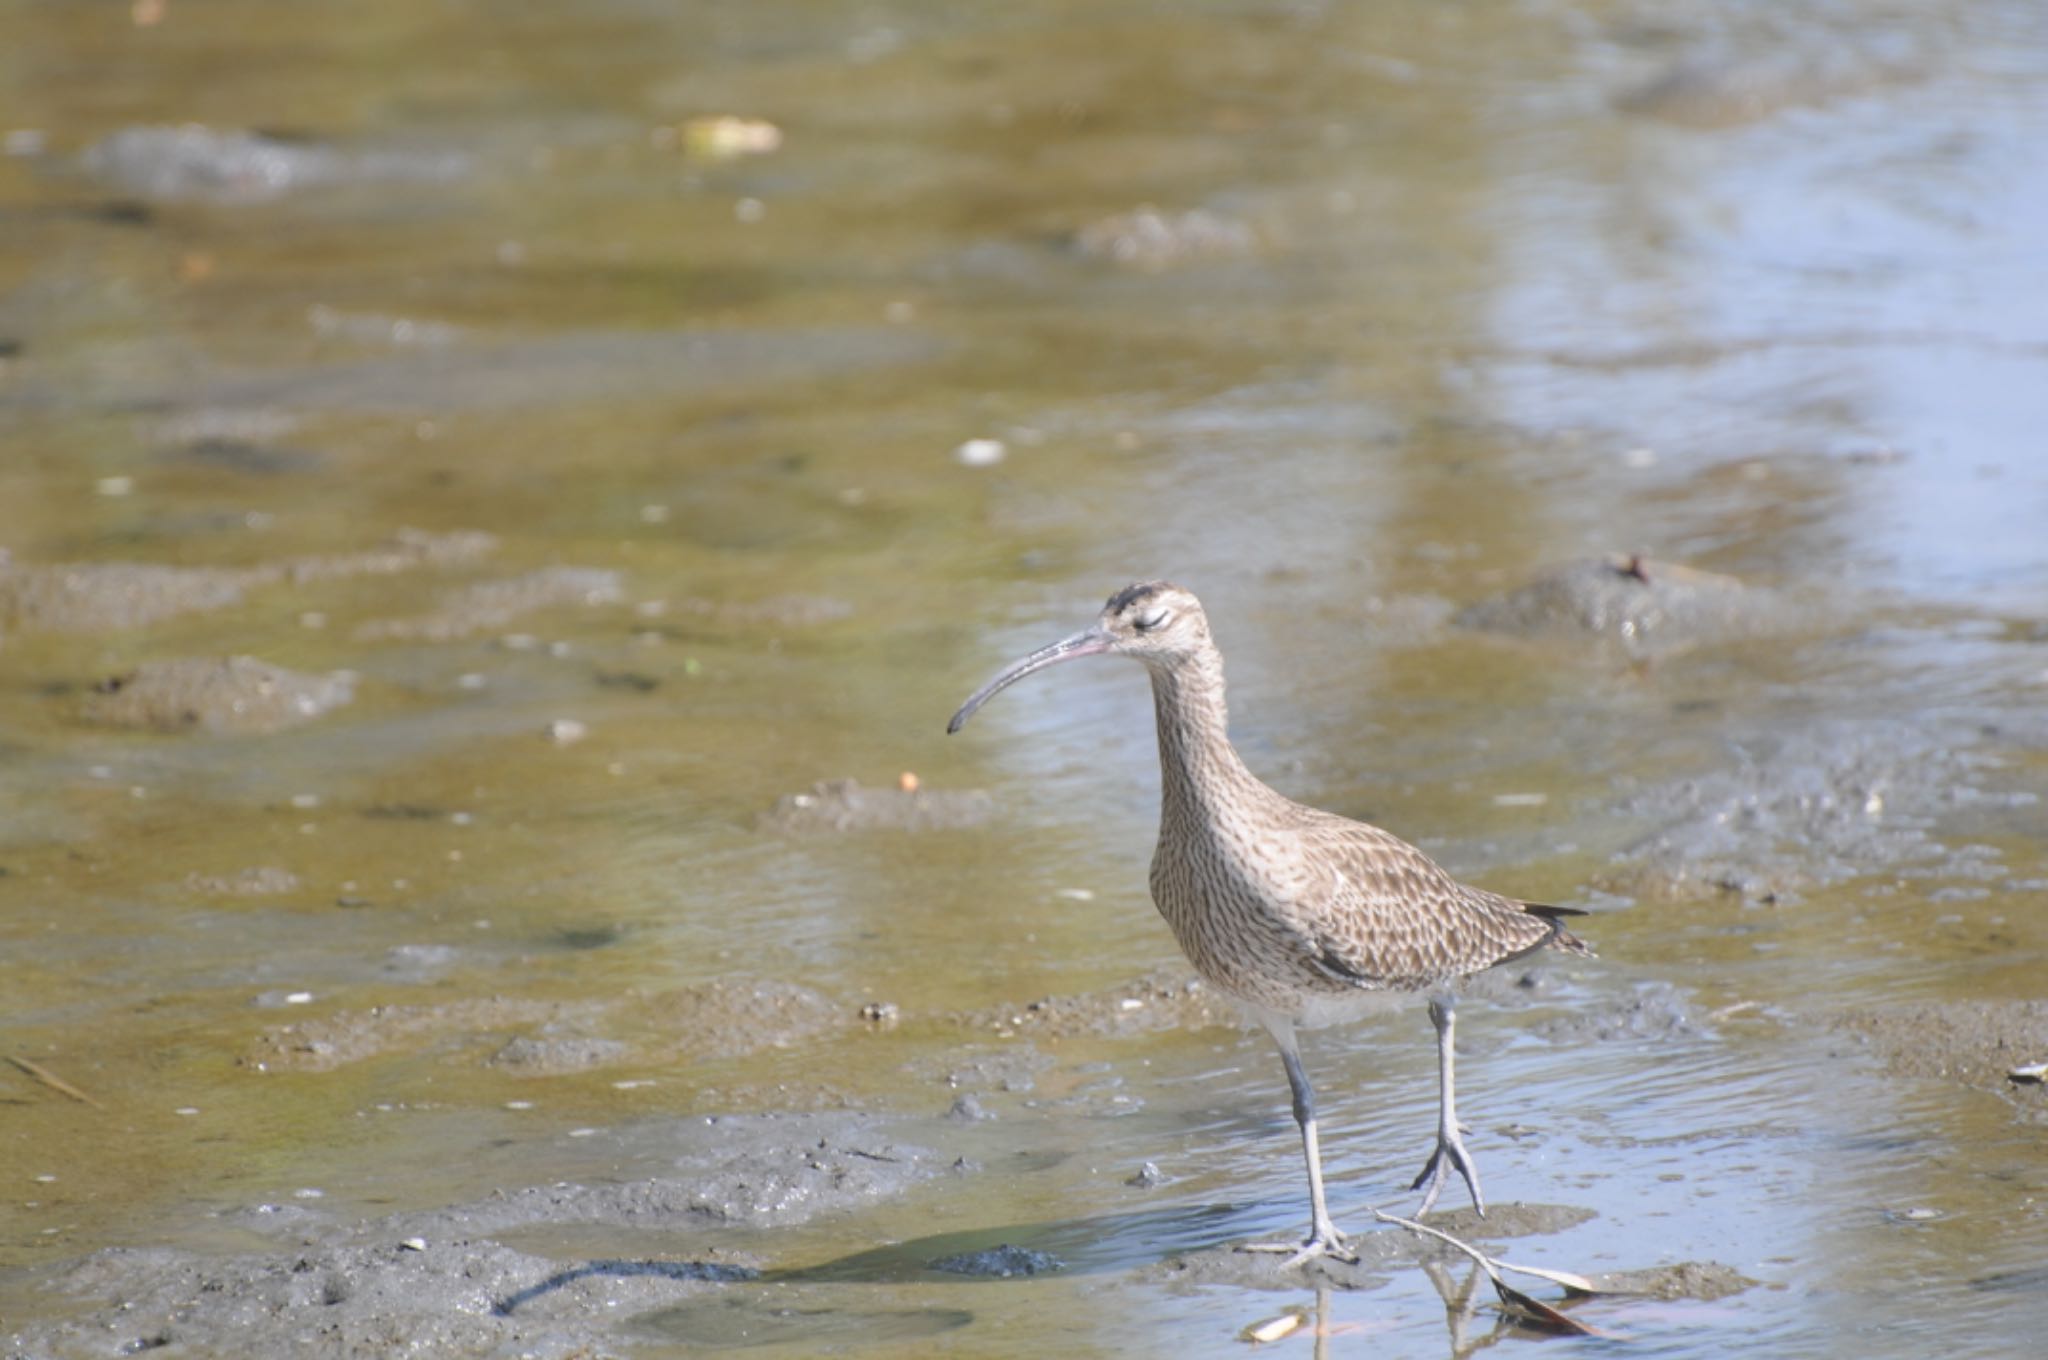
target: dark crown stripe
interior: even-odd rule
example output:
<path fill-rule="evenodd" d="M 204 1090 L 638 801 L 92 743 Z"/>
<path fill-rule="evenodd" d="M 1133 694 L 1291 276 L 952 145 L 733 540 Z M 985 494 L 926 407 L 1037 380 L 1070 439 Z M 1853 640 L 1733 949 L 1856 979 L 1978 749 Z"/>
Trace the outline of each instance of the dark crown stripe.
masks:
<path fill-rule="evenodd" d="M 1163 581 L 1147 581 L 1130 585 L 1112 595 L 1106 603 L 1105 609 L 1112 612 L 1121 612 L 1167 588 L 1169 584 Z"/>

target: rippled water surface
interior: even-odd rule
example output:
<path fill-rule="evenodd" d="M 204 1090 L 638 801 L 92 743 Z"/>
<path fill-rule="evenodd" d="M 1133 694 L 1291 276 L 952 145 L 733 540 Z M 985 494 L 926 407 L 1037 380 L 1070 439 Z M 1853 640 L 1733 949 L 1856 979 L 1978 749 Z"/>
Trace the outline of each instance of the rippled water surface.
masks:
<path fill-rule="evenodd" d="M 2012 1069 L 2048 1060 L 2048 32 L 2032 4 L 0 5 L 0 1335 L 22 1354 L 103 1354 L 140 1338 L 62 1324 L 104 1316 L 119 1287 L 81 1292 L 64 1281 L 104 1248 L 306 1251 L 359 1222 L 560 1183 L 635 1183 L 672 1171 L 684 1132 L 764 1115 L 840 1118 L 954 1169 L 808 1215 L 543 1216 L 496 1235 L 563 1268 L 706 1254 L 763 1272 L 569 1320 L 588 1345 L 648 1356 L 739 1345 L 788 1354 L 1238 1354 L 1240 1328 L 1318 1299 L 1310 1283 L 1192 1270 L 1230 1242 L 1299 1231 L 1306 1214 L 1285 1085 L 1269 1043 L 1175 997 L 1185 971 L 1146 897 L 1157 759 L 1143 678 L 1108 661 L 1036 676 L 945 737 L 945 716 L 1003 661 L 1085 624 L 1112 589 L 1170 576 L 1200 592 L 1230 663 L 1233 731 L 1251 767 L 1289 794 L 1417 841 L 1464 878 L 1591 911 L 1599 959 L 1502 979 L 1460 1011 L 1462 1105 L 1492 1200 L 1538 1208 L 1511 1258 L 1586 1274 L 1688 1263 L 1724 1271 L 1734 1290 L 1598 1301 L 1579 1312 L 1646 1355 L 2000 1356 L 2026 1353 L 2048 1324 L 2048 1106 Z M 1406 1202 L 1434 1115 L 1434 1056 L 1419 1002 L 1309 1040 L 1334 1209 L 1353 1230 Z M 1595 557 L 1730 577 L 1736 627 L 1610 633 L 1477 627 L 1466 608 Z M 1328 1348 L 1460 1355 L 1488 1343 L 1491 1301 L 1448 1326 L 1438 1278 L 1403 1258 L 1321 1300 Z M 779 798 L 850 777 L 886 793 L 913 777 L 969 825 L 821 830 Z M 958 1276 L 928 1263 L 1002 1244 L 1046 1253 L 1060 1268 L 1008 1279 Z M 303 1248 L 247 1217 L 252 1205 L 309 1213 Z M 771 124 L 774 148 L 741 151 L 707 117 Z"/>

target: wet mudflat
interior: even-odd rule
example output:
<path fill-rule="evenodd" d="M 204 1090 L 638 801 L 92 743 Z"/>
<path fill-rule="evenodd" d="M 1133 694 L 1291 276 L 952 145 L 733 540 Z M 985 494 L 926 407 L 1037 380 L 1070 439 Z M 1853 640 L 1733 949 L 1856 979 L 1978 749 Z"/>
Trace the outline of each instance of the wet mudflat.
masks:
<path fill-rule="evenodd" d="M 1284 793 L 1395 829 L 1489 888 L 1586 908 L 1599 958 L 1504 969 L 1461 1011 L 1461 1099 L 1493 1208 L 1483 1223 L 1456 1199 L 1431 1221 L 1499 1256 L 1607 1285 L 1572 1313 L 1650 1355 L 2017 1355 L 2046 1326 L 2048 595 L 2043 144 L 2048 45 L 2028 6 L 958 7 L 776 4 L 535 12 L 367 4 L 342 17 L 254 4 L 38 8 L 9 16 L 0 135 L 0 1354 L 619 1354 L 1242 1354 L 1252 1327 L 1283 1352 L 1470 1353 L 1512 1326 L 1466 1258 L 1371 1220 L 1402 1208 L 1434 1126 L 1434 1052 L 1419 1002 L 1308 1040 L 1336 1212 L 1362 1261 L 1290 1271 L 1233 1246 L 1302 1231 L 1307 1208 L 1278 1059 L 1182 965 L 1144 895 L 1156 803 L 1151 708 L 1137 669 L 1099 662 L 1021 686 L 950 741 L 944 717 L 999 662 L 1079 626 L 1115 586 L 1160 574 L 1201 591 L 1229 663 L 1238 745 Z"/>

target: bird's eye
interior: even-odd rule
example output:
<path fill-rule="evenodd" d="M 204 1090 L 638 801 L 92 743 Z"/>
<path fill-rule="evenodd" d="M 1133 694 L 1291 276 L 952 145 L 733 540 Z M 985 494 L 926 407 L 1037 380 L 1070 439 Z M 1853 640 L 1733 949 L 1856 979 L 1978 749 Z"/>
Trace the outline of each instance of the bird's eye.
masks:
<path fill-rule="evenodd" d="M 1166 622 L 1170 614 L 1164 607 L 1154 607 L 1139 614 L 1134 620 L 1134 625 L 1138 631 L 1143 632 L 1153 630 Z"/>

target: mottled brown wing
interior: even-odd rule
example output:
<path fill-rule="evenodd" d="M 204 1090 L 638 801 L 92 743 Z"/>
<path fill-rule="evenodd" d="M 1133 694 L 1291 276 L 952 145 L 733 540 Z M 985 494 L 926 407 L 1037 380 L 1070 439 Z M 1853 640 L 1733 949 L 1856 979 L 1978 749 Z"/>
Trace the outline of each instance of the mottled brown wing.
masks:
<path fill-rule="evenodd" d="M 1311 962 L 1328 976 L 1365 987 L 1413 990 L 1439 985 L 1559 941 L 1585 947 L 1559 928 L 1548 909 L 1537 911 L 1505 897 L 1459 883 L 1419 849 L 1378 828 L 1321 813 L 1299 829 L 1307 862 L 1316 866 L 1296 903 L 1297 921 L 1318 952 Z"/>

